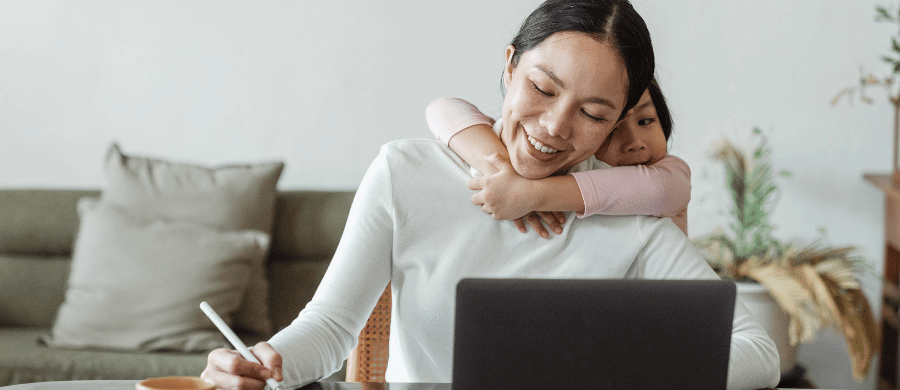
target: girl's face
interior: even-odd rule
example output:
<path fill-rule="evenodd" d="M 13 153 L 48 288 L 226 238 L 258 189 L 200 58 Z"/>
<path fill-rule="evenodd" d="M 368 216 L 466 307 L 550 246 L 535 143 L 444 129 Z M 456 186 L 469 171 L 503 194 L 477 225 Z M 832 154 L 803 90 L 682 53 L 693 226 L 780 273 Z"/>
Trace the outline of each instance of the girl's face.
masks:
<path fill-rule="evenodd" d="M 513 168 L 525 178 L 536 179 L 564 173 L 596 152 L 612 130 L 626 102 L 628 80 L 624 62 L 612 45 L 580 33 L 562 32 L 551 35 L 535 48 L 522 54 L 517 65 L 513 67 L 511 59 L 515 49 L 511 46 L 506 49 L 507 64 L 503 73 L 507 91 L 502 110 L 503 130 L 500 136 L 507 148 Z"/>
<path fill-rule="evenodd" d="M 596 158 L 612 166 L 641 165 L 649 165 L 657 162 L 667 155 L 667 146 L 665 137 L 649 92 L 645 91 L 638 103 L 618 125 L 612 133 L 595 154 Z"/>

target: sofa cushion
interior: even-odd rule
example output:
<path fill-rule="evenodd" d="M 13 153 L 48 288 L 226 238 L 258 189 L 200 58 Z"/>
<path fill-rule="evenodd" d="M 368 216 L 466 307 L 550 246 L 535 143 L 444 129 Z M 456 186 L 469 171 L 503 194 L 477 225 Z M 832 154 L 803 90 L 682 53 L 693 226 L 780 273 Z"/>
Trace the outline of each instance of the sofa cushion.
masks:
<path fill-rule="evenodd" d="M 0 253 L 0 326 L 9 327 L 50 327 L 57 310 L 62 301 L 70 266 L 70 259 L 66 256 L 43 256 L 8 254 Z"/>
<path fill-rule="evenodd" d="M 125 155 L 114 143 L 106 156 L 105 169 L 107 184 L 102 193 L 102 200 L 138 216 L 150 219 L 165 219 L 190 222 L 221 230 L 253 229 L 271 234 L 276 192 L 276 184 L 285 164 L 278 162 L 225 166 L 214 168 Z M 267 303 L 268 286 L 262 264 L 249 270 L 250 286 L 235 318 L 235 327 L 264 335 L 271 335 L 272 329 Z"/>
<path fill-rule="evenodd" d="M 51 256 L 55 255 L 66 256 L 71 254 L 72 245 L 79 221 L 75 206 L 78 199 L 88 196 L 99 196 L 99 190 L 2 189 L 0 193 L 0 253 L 43 255 Z"/>
<path fill-rule="evenodd" d="M 270 285 L 270 304 L 272 309 L 273 323 L 276 330 L 280 330 L 289 325 L 312 298 L 328 267 L 330 257 L 317 257 L 312 258 L 282 258 L 269 264 L 268 269 Z"/>
<path fill-rule="evenodd" d="M 75 350 L 50 348 L 37 341 L 50 330 L 43 328 L 1 328 L 0 333 L 0 366 L 0 386 L 37 382 L 79 380 L 144 379 L 152 377 L 181 375 L 188 376 L 198 376 L 206 366 L 207 353 L 192 354 L 169 352 L 143 353 L 133 353 L 92 350 Z"/>
<path fill-rule="evenodd" d="M 188 351 L 203 351 L 227 345 L 198 307 L 201 301 L 208 301 L 227 321 L 237 309 L 248 283 L 246 276 L 251 268 L 262 263 L 268 248 L 268 234 L 251 230 L 223 232 L 183 222 L 151 221 L 138 219 L 113 206 L 87 197 L 78 203 L 82 222 L 76 240 L 66 296 L 54 324 L 52 336 L 46 340 L 51 346 L 77 348 L 101 348 L 140 351 L 169 350 Z"/>
<path fill-rule="evenodd" d="M 206 366 L 207 360 L 207 353 L 190 353 L 168 352 L 138 353 L 104 351 L 98 350 L 74 350 L 50 348 L 39 342 L 40 338 L 47 333 L 50 329 L 34 328 L 0 328 L 0 375 L 0 387 L 21 384 L 39 382 L 85 380 L 141 380 L 154 377 L 171 376 L 199 376 Z M 344 368 L 321 381 L 343 381 L 346 376 Z M 246 338 L 244 343 L 251 345 L 264 340 L 256 338 Z"/>
<path fill-rule="evenodd" d="M 287 258 L 291 261 L 330 261 L 341 238 L 355 194 L 351 191 L 284 191 L 279 193 L 277 199 L 275 225 L 271 258 L 276 261 Z"/>

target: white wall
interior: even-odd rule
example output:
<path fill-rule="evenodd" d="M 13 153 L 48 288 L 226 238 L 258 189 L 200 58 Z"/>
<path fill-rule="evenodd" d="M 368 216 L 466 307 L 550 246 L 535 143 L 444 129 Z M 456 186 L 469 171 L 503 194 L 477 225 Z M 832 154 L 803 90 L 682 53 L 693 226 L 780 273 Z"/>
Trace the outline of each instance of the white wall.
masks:
<path fill-rule="evenodd" d="M 826 242 L 835 245 L 856 245 L 877 271 L 881 270 L 883 259 L 883 195 L 862 179 L 862 172 L 889 171 L 891 164 L 892 112 L 881 90 L 870 91 L 879 104 L 870 106 L 857 102 L 831 107 L 830 101 L 840 89 L 857 82 L 860 66 L 886 75 L 891 70 L 878 59 L 890 49 L 890 35 L 897 32 L 885 23 L 874 23 L 875 1 L 852 1 L 813 0 L 795 1 L 759 0 L 746 2 L 707 0 L 681 1 L 635 0 L 653 34 L 658 67 L 657 71 L 675 117 L 674 141 L 671 152 L 686 159 L 693 169 L 693 188 L 689 219 L 692 236 L 710 231 L 727 212 L 723 207 L 722 173 L 709 166 L 708 154 L 713 143 L 726 134 L 734 140 L 749 140 L 749 130 L 756 126 L 770 134 L 775 167 L 792 171 L 793 178 L 778 181 L 782 189 L 773 220 L 780 238 L 816 239 L 821 228 L 826 231 Z M 874 388 L 875 369 L 864 384 L 852 381 L 843 338 L 830 329 L 822 333 L 817 342 L 800 348 L 800 359 L 817 385 L 823 388 Z M 877 313 L 880 307 L 880 284 L 874 277 L 865 277 L 867 294 Z"/>
<path fill-rule="evenodd" d="M 537 0 L 393 1 L 145 1 L 46 1 L 11 0 L 0 2 L 0 187 L 102 187 L 101 159 L 110 141 L 117 140 L 125 152 L 207 164 L 278 159 L 288 164 L 279 186 L 284 189 L 354 189 L 382 143 L 399 138 L 429 137 L 422 114 L 426 104 L 439 96 L 464 97 L 496 116 L 500 105 L 499 78 L 505 46 Z M 855 82 L 861 66 L 884 73 L 888 69 L 877 59 L 889 49 L 890 26 L 873 23 L 875 1 L 805 0 L 633 0 L 653 32 L 659 75 L 677 123 L 671 150 L 692 165 L 694 189 L 689 218 L 693 235 L 709 232 L 725 213 L 720 174 L 706 158 L 713 142 L 725 135 L 744 141 L 754 125 L 770 133 L 776 167 L 792 170 L 795 177 L 780 181 L 782 191 L 774 219 L 779 237 L 816 238 L 821 228 L 833 245 L 856 245 L 877 269 L 881 269 L 883 195 L 862 180 L 862 172 L 889 170 L 891 158 L 891 114 L 887 103 L 829 106 L 836 91 Z M 801 348 L 801 358 L 818 386 L 838 388 L 873 388 L 871 379 L 860 385 L 851 380 L 842 338 L 826 330 L 818 342 Z M 871 298 L 877 297 L 877 280 L 866 278 Z"/>

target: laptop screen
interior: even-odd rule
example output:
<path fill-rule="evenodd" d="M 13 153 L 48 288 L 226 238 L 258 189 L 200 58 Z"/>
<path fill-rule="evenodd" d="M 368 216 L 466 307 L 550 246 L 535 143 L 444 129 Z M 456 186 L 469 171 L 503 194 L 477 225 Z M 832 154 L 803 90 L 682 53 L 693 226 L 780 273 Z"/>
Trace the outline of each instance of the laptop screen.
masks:
<path fill-rule="evenodd" d="M 453 390 L 582 388 L 599 389 L 647 388 L 686 389 L 724 389 L 726 384 L 735 295 L 734 283 L 718 280 L 590 280 L 528 279 L 464 279 L 457 285 L 453 361 Z"/>

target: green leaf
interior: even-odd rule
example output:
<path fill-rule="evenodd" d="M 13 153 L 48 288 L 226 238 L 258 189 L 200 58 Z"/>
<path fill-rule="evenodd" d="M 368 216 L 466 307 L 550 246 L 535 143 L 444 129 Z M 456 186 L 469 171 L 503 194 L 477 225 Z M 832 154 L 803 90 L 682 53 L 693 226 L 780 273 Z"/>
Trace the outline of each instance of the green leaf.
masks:
<path fill-rule="evenodd" d="M 887 9 L 881 6 L 877 6 L 876 9 L 877 14 L 876 17 L 876 21 L 883 21 L 887 20 L 888 21 L 892 20 L 892 16 L 888 13 Z"/>
<path fill-rule="evenodd" d="M 900 53 L 900 44 L 895 37 L 891 37 L 893 49 L 896 52 Z"/>
<path fill-rule="evenodd" d="M 900 60 L 895 60 L 894 58 L 887 56 L 882 56 L 882 61 L 891 64 L 895 64 L 899 62 L 900 62 Z"/>
<path fill-rule="evenodd" d="M 788 177 L 788 178 L 792 177 L 792 173 L 790 171 L 782 170 L 778 172 L 779 175 L 783 177 Z"/>
<path fill-rule="evenodd" d="M 900 73 L 900 62 L 899 62 L 894 66 L 893 73 Z"/>

